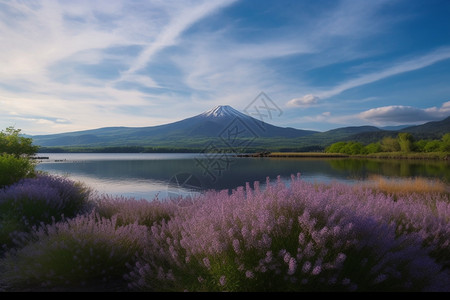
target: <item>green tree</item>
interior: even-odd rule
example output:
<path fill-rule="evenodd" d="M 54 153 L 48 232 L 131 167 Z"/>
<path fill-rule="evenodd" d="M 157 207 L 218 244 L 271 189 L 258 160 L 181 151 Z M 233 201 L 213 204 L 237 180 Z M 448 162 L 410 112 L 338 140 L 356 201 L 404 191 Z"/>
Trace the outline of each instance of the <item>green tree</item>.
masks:
<path fill-rule="evenodd" d="M 398 139 L 398 143 L 402 152 L 409 152 L 413 151 L 414 140 L 413 136 L 409 133 L 399 133 L 397 139 Z"/>
<path fill-rule="evenodd" d="M 367 154 L 374 153 L 382 152 L 382 148 L 380 143 L 378 142 L 376 143 L 371 143 L 365 146 L 365 151 Z"/>
<path fill-rule="evenodd" d="M 440 150 L 444 152 L 450 152 L 450 133 L 446 133 L 442 138 L 442 142 L 441 145 Z"/>
<path fill-rule="evenodd" d="M 364 145 L 358 142 L 350 142 L 348 146 L 347 154 L 356 155 L 361 154 L 365 154 L 364 151 Z"/>
<path fill-rule="evenodd" d="M 387 152 L 395 152 L 400 151 L 400 146 L 397 139 L 390 137 L 384 137 L 381 142 L 382 151 Z"/>
<path fill-rule="evenodd" d="M 348 143 L 344 142 L 337 142 L 335 143 L 334 143 L 325 149 L 325 152 L 330 153 L 340 153 L 341 149 Z"/>
<path fill-rule="evenodd" d="M 434 152 L 439 151 L 439 150 L 441 146 L 441 142 L 438 140 L 429 140 L 424 147 L 424 151 L 427 152 Z"/>
<path fill-rule="evenodd" d="M 0 132 L 0 188 L 14 183 L 25 177 L 30 177 L 35 175 L 35 164 L 30 157 L 38 152 L 39 147 L 34 145 L 32 139 L 21 136 L 21 130 L 13 127 L 9 127 L 5 130 Z"/>
<path fill-rule="evenodd" d="M 425 147 L 429 140 L 420 140 L 414 143 L 414 147 L 417 152 L 425 152 Z"/>
<path fill-rule="evenodd" d="M 325 150 L 325 152 L 330 153 L 339 153 L 353 155 L 362 154 L 366 154 L 366 151 L 364 145 L 358 142 L 348 141 L 350 142 L 338 142 L 331 145 Z"/>
<path fill-rule="evenodd" d="M 31 138 L 27 138 L 21 135 L 21 130 L 13 127 L 9 127 L 5 130 L 0 132 L 0 154 L 10 154 L 16 157 L 27 156 L 31 156 L 36 154 L 39 149 L 39 146 L 33 145 L 33 141 Z"/>

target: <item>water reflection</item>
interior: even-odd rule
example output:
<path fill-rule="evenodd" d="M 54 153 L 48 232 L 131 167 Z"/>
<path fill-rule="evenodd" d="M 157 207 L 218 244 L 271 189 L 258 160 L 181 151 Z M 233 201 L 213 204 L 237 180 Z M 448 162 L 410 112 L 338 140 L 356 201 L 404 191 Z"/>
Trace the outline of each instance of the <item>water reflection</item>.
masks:
<path fill-rule="evenodd" d="M 369 175 L 380 175 L 390 177 L 419 177 L 434 178 L 442 180 L 446 182 L 450 182 L 450 172 L 449 168 L 450 164 L 446 162 L 430 160 L 423 161 L 413 160 L 386 160 L 364 159 L 341 159 L 337 160 L 330 160 L 329 162 L 332 167 L 343 172 L 347 172 L 356 178 L 363 179 L 367 179 Z"/>
<path fill-rule="evenodd" d="M 210 189 L 220 190 L 225 189 L 232 189 L 244 185 L 248 182 L 252 185 L 256 181 L 264 183 L 268 177 L 274 180 L 279 176 L 284 180 L 288 180 L 292 174 L 300 173 L 304 180 L 322 182 L 340 181 L 350 183 L 366 179 L 371 175 L 380 175 L 392 177 L 414 177 L 419 176 L 431 178 L 438 178 L 449 182 L 450 178 L 449 164 L 445 162 L 427 161 L 409 161 L 354 159 L 261 158 L 242 158 L 228 157 L 224 160 L 214 160 L 209 157 L 189 154 L 159 154 L 129 156 L 117 154 L 107 156 L 101 155 L 59 154 L 63 157 L 53 157 L 47 162 L 38 165 L 38 169 L 53 174 L 66 175 L 75 180 L 83 182 L 101 193 L 129 196 L 138 198 L 153 199 L 157 194 L 159 198 L 192 195 Z"/>

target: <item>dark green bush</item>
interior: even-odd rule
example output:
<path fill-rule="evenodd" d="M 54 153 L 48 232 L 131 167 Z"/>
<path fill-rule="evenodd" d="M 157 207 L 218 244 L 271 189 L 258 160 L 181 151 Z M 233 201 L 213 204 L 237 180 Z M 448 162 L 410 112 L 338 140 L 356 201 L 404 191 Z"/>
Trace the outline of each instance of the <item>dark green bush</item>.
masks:
<path fill-rule="evenodd" d="M 35 166 L 34 162 L 27 158 L 21 157 L 17 157 L 11 154 L 4 154 L 0 156 L 0 188 L 10 185 L 24 178 L 31 177 L 35 176 Z"/>

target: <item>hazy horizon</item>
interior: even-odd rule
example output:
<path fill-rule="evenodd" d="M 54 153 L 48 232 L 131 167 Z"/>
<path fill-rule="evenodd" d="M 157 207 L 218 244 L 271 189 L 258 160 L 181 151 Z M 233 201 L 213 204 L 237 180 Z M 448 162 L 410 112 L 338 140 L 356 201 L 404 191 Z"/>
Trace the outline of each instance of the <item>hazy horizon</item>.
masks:
<path fill-rule="evenodd" d="M 92 128 L 81 130 L 70 131 L 64 132 L 58 132 L 47 134 L 39 134 L 31 135 L 29 136 L 51 135 L 56 134 L 60 134 L 76 132 L 80 132 L 96 130 L 106 128 L 141 128 L 158 126 L 169 125 L 174 122 L 170 122 L 170 123 L 159 124 L 151 126 L 120 126 L 122 125 L 103 127 Z M 408 124 L 392 126 L 378 126 L 368 124 L 364 125 L 351 126 L 353 125 L 336 127 L 325 130 L 314 130 L 320 132 L 325 132 L 331 130 L 347 127 L 372 126 L 377 127 L 381 129 L 390 130 L 395 130 L 395 127 L 402 127 L 417 126 L 415 125 L 408 125 Z M 199 116 L 213 110 L 213 109 L 202 112 L 184 119 L 177 120 L 173 121 L 177 122 L 194 117 Z M 266 122 L 269 124 L 274 125 L 270 121 L 263 118 L 257 118 L 257 116 L 252 116 L 249 114 L 248 116 L 252 117 L 258 120 Z M 298 128 L 290 127 L 292 128 L 302 130 L 308 130 L 303 128 Z M 429 122 L 423 122 L 416 125 L 422 125 Z M 441 121 L 440 119 L 436 121 Z M 279 126 L 282 127 L 284 126 Z"/>

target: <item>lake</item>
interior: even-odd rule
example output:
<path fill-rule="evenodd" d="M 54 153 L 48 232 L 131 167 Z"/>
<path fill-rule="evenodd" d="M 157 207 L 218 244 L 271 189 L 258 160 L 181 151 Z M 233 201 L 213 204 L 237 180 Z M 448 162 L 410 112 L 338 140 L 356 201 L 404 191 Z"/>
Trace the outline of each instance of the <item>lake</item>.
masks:
<path fill-rule="evenodd" d="M 184 154 L 147 153 L 129 154 L 75 153 L 39 153 L 40 157 L 49 157 L 38 164 L 37 169 L 52 174 L 66 176 L 76 181 L 82 182 L 101 194 L 120 195 L 151 200 L 157 196 L 161 200 L 169 197 L 188 196 L 212 189 L 217 190 L 227 189 L 232 190 L 239 186 L 244 186 L 248 181 L 252 187 L 254 182 L 258 181 L 263 185 L 268 177 L 275 181 L 278 176 L 287 183 L 292 175 L 301 174 L 301 178 L 306 181 L 329 183 L 335 181 L 353 184 L 362 180 L 368 180 L 371 175 L 380 175 L 390 177 L 418 177 L 435 178 L 450 182 L 450 162 L 425 160 L 387 160 L 336 158 L 262 158 L 240 157 L 216 153 Z"/>

